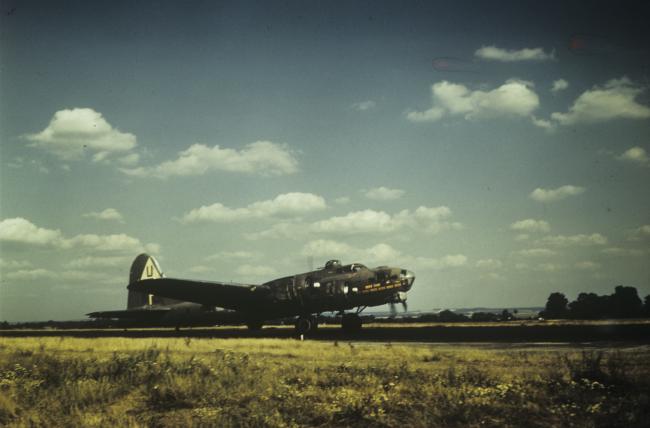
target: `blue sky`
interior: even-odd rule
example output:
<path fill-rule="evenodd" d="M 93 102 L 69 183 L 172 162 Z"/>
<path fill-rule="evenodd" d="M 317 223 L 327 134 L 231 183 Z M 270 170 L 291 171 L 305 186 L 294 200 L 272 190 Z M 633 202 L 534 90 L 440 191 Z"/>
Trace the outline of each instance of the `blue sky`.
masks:
<path fill-rule="evenodd" d="M 502 2 L 498 4 L 393 2 L 190 2 L 2 2 L 0 25 L 0 320 L 75 319 L 90 311 L 124 307 L 129 263 L 142 250 L 156 255 L 168 276 L 258 283 L 323 265 L 328 258 L 400 266 L 416 271 L 417 279 L 409 298 L 409 309 L 480 306 L 504 307 L 543 305 L 551 292 L 562 291 L 572 300 L 582 291 L 610 293 L 617 284 L 636 286 L 643 297 L 650 293 L 650 204 L 647 189 L 650 173 L 650 114 L 647 6 L 632 1 L 620 4 L 567 2 L 545 3 Z"/>

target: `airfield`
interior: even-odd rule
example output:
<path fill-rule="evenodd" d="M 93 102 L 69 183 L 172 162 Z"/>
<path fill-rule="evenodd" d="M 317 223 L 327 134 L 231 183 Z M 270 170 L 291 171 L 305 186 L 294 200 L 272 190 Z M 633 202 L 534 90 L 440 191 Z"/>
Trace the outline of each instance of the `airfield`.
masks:
<path fill-rule="evenodd" d="M 474 322 L 462 323 L 374 323 L 366 324 L 358 335 L 346 335 L 337 324 L 320 325 L 318 329 L 302 339 L 321 341 L 343 341 L 352 340 L 360 342 L 406 343 L 410 342 L 425 343 L 511 343 L 515 342 L 526 343 L 572 343 L 595 342 L 612 343 L 629 342 L 650 343 L 650 320 L 546 321 L 519 321 L 479 323 Z M 135 338 L 168 338 L 181 337 L 227 339 L 247 338 L 270 339 L 287 339 L 298 338 L 292 325 L 269 325 L 258 331 L 250 331 L 245 326 L 188 327 L 178 329 L 166 327 L 150 328 L 142 328 L 135 326 L 128 326 L 117 328 L 51 328 L 31 329 L 27 328 L 0 330 L 0 337 L 67 337 L 90 338 L 114 337 Z"/>
<path fill-rule="evenodd" d="M 338 325 L 324 325 L 304 341 L 296 337 L 292 326 L 268 326 L 255 333 L 243 327 L 173 328 L 55 329 L 0 329 L 0 426 L 245 426 L 294 427 L 331 426 L 421 427 L 528 426 L 624 427 L 644 426 L 650 415 L 650 322 L 630 320 L 623 322 L 523 322 L 443 324 L 369 324 L 355 337 L 344 336 Z"/>

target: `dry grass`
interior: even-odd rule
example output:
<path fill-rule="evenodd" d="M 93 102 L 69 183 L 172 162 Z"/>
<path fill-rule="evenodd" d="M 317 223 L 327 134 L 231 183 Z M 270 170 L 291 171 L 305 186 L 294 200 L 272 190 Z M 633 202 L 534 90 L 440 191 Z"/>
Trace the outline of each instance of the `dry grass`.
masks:
<path fill-rule="evenodd" d="M 650 417 L 650 350 L 646 348 L 585 352 L 575 349 L 489 349 L 465 346 L 397 345 L 297 341 L 288 339 L 110 338 L 92 339 L 70 338 L 0 338 L 0 425 L 95 426 L 421 426 L 642 426 Z"/>

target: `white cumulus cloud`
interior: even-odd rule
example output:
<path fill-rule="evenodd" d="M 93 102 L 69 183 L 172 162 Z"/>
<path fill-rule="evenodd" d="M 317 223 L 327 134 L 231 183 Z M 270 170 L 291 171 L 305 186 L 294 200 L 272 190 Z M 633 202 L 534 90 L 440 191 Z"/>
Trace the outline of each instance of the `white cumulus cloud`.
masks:
<path fill-rule="evenodd" d="M 550 227 L 549 223 L 543 220 L 528 219 L 524 219 L 513 223 L 510 226 L 511 229 L 516 231 L 534 233 L 536 232 L 545 233 L 550 231 Z"/>
<path fill-rule="evenodd" d="M 126 168 L 120 169 L 127 175 L 138 177 L 147 177 L 166 178 L 174 176 L 194 176 L 201 175 L 214 171 L 221 171 L 260 175 L 265 176 L 275 176 L 292 174 L 298 172 L 298 161 L 294 153 L 286 145 L 274 143 L 270 141 L 257 141 L 246 146 L 241 150 L 222 148 L 218 145 L 212 147 L 202 144 L 195 144 L 180 152 L 177 159 L 164 162 L 156 166 L 150 167 Z"/>
<path fill-rule="evenodd" d="M 514 79 L 510 79 L 497 88 L 488 91 L 480 90 L 472 90 L 461 84 L 457 84 L 446 81 L 436 83 L 431 87 L 432 97 L 432 107 L 425 111 L 411 111 L 407 113 L 407 119 L 412 122 L 430 122 L 439 120 L 446 116 L 462 116 L 466 119 L 473 119 L 495 117 L 530 117 L 532 113 L 539 105 L 539 98 L 532 88 L 532 83 Z"/>
<path fill-rule="evenodd" d="M 462 224 L 451 220 L 452 212 L 447 206 L 431 207 L 422 206 L 414 210 L 403 210 L 395 214 L 369 209 L 350 212 L 345 215 L 332 217 L 311 223 L 296 220 L 284 221 L 274 224 L 270 229 L 245 234 L 246 239 L 254 240 L 267 239 L 307 239 L 315 234 L 332 235 L 388 234 L 395 232 L 408 230 L 433 235 L 448 230 L 459 230 L 463 228 Z"/>
<path fill-rule="evenodd" d="M 435 234 L 445 230 L 463 228 L 460 223 L 448 221 L 452 214 L 451 210 L 447 206 L 431 207 L 421 206 L 414 211 L 403 210 L 396 214 L 391 215 L 383 211 L 377 211 L 369 209 L 349 213 L 344 216 L 337 216 L 314 223 L 310 228 L 313 232 L 333 234 L 389 233 L 406 228 L 410 228 L 427 233 Z"/>
<path fill-rule="evenodd" d="M 331 240 L 320 239 L 318 240 L 313 240 L 304 245 L 301 253 L 306 256 L 310 256 L 327 258 L 348 259 L 354 259 L 358 255 L 353 247 L 345 243 Z"/>
<path fill-rule="evenodd" d="M 115 276 L 95 271 L 86 271 L 72 270 L 59 272 L 41 268 L 28 270 L 28 269 L 8 273 L 5 278 L 15 281 L 25 282 L 43 280 L 56 280 L 68 282 L 71 281 L 85 283 L 91 282 L 95 283 L 112 284 L 116 283 Z"/>
<path fill-rule="evenodd" d="M 596 86 L 580 95 L 566 113 L 554 112 L 550 117 L 561 125 L 571 125 L 579 123 L 591 123 L 617 119 L 650 119 L 650 107 L 638 103 L 636 99 L 645 89 L 633 83 L 627 77 L 622 78 L 610 80 L 601 87 Z"/>
<path fill-rule="evenodd" d="M 531 115 L 531 120 L 532 124 L 550 133 L 554 132 L 556 130 L 557 126 L 555 123 L 549 120 L 539 118 L 535 117 L 537 116 Z"/>
<path fill-rule="evenodd" d="M 500 269 L 503 265 L 503 264 L 500 260 L 492 259 L 481 259 L 476 262 L 476 266 L 477 268 L 486 269 Z"/>
<path fill-rule="evenodd" d="M 309 226 L 308 224 L 296 221 L 283 221 L 273 225 L 268 229 L 257 232 L 244 233 L 244 237 L 249 240 L 274 239 L 278 239 L 291 240 L 289 239 L 300 240 L 305 239 L 309 232 Z"/>
<path fill-rule="evenodd" d="M 137 144 L 136 137 L 132 134 L 122 132 L 112 127 L 104 118 L 102 114 L 90 108 L 74 108 L 57 111 L 46 128 L 38 133 L 25 135 L 25 139 L 31 141 L 31 146 L 40 148 L 54 154 L 65 161 L 82 159 L 86 153 L 92 157 L 94 162 L 103 161 L 115 156 L 125 157 Z"/>
<path fill-rule="evenodd" d="M 386 201 L 390 200 L 394 200 L 398 199 L 404 195 L 405 191 L 400 189 L 393 189 L 381 186 L 382 187 L 373 188 L 365 192 L 365 197 L 372 200 Z"/>
<path fill-rule="evenodd" d="M 0 258 L 0 269 L 6 270 L 21 269 L 31 267 L 32 265 L 30 262 L 22 260 L 11 260 Z"/>
<path fill-rule="evenodd" d="M 568 88 L 569 86 L 569 82 L 563 79 L 558 79 L 558 80 L 553 81 L 551 90 L 554 94 L 555 93 L 562 91 Z"/>
<path fill-rule="evenodd" d="M 351 199 L 349 197 L 345 196 L 341 197 L 339 197 L 334 200 L 334 202 L 337 204 L 341 204 L 341 205 L 349 203 Z"/>
<path fill-rule="evenodd" d="M 62 249 L 84 248 L 97 251 L 122 251 L 131 253 L 145 251 L 155 253 L 159 252 L 159 245 L 154 243 L 144 244 L 139 240 L 124 234 L 101 235 L 93 234 L 80 234 L 67 239 L 59 230 L 54 230 L 38 227 L 28 220 L 19 217 L 15 218 L 5 219 L 0 222 L 0 242 L 40 247 L 46 247 Z"/>
<path fill-rule="evenodd" d="M 601 250 L 601 253 L 612 256 L 630 256 L 637 257 L 645 255 L 646 251 L 639 249 L 628 248 L 614 247 L 609 247 Z"/>
<path fill-rule="evenodd" d="M 553 256 L 557 254 L 556 252 L 545 248 L 530 248 L 532 249 L 527 249 L 519 251 L 515 254 L 525 257 L 535 258 L 538 257 L 548 257 Z"/>
<path fill-rule="evenodd" d="M 650 240 L 650 225 L 644 225 L 628 231 L 628 240 L 635 241 Z"/>
<path fill-rule="evenodd" d="M 52 271 L 40 268 L 35 269 L 27 269 L 19 270 L 14 272 L 10 272 L 4 275 L 7 279 L 21 281 L 32 281 L 42 279 L 52 279 L 58 276 L 56 273 Z"/>
<path fill-rule="evenodd" d="M 461 254 L 455 254 L 453 255 L 447 255 L 440 258 L 414 257 L 413 264 L 414 268 L 420 267 L 438 270 L 448 268 L 457 268 L 462 267 L 467 265 L 468 259 L 465 255 Z"/>
<path fill-rule="evenodd" d="M 305 214 L 310 212 L 322 210 L 327 207 L 325 200 L 320 196 L 309 193 L 292 192 L 294 193 L 279 194 L 275 199 L 252 203 L 246 207 L 240 208 L 230 208 L 220 203 L 216 203 L 209 206 L 204 206 L 190 211 L 183 216 L 182 222 L 187 223 L 203 221 L 222 222 L 230 222 L 246 220 L 256 218 L 265 218 L 275 216 L 293 216 Z"/>
<path fill-rule="evenodd" d="M 318 240 L 313 240 L 304 245 L 301 253 L 306 256 L 322 258 L 324 260 L 334 258 L 350 261 L 363 261 L 367 263 L 374 263 L 378 264 L 395 263 L 402 256 L 400 252 L 388 244 L 382 243 L 363 249 L 353 247 L 345 243 L 331 240 L 320 239 Z"/>
<path fill-rule="evenodd" d="M 367 210 L 352 212 L 344 216 L 337 216 L 315 223 L 313 229 L 320 232 L 329 233 L 358 233 L 391 232 L 398 227 L 397 221 L 389 214 L 385 212 L 367 209 Z"/>
<path fill-rule="evenodd" d="M 543 50 L 543 48 L 525 48 L 517 50 L 510 50 L 490 45 L 492 46 L 484 46 L 475 51 L 475 56 L 481 59 L 486 60 L 505 62 L 534 61 L 546 61 L 555 59 L 555 52 L 553 51 L 548 53 Z"/>
<path fill-rule="evenodd" d="M 584 234 L 570 235 L 568 236 L 564 235 L 548 236 L 541 239 L 539 243 L 557 247 L 580 246 L 585 246 L 606 245 L 608 241 L 607 238 L 599 233 L 594 233 L 592 234 Z"/>
<path fill-rule="evenodd" d="M 5 219 L 0 222 L 0 242 L 11 243 L 17 243 L 38 246 L 55 246 L 60 245 L 63 240 L 63 234 L 58 230 L 54 230 L 38 227 L 25 218 L 18 217 L 14 218 Z"/>
<path fill-rule="evenodd" d="M 108 208 L 100 212 L 91 212 L 81 215 L 86 218 L 91 218 L 101 220 L 115 221 L 123 223 L 123 217 L 120 212 L 113 208 Z"/>
<path fill-rule="evenodd" d="M 410 269 L 430 269 L 437 270 L 449 268 L 459 268 L 467 265 L 468 259 L 465 255 L 459 254 L 446 255 L 438 258 L 433 257 L 415 256 L 403 254 L 388 244 L 382 243 L 366 248 L 354 247 L 346 243 L 330 240 L 319 239 L 308 242 L 302 249 L 302 255 L 321 258 L 325 260 L 335 258 L 341 260 L 345 263 L 352 262 L 360 262 L 372 267 L 376 265 L 384 265 L 397 266 Z"/>
<path fill-rule="evenodd" d="M 616 158 L 623 161 L 634 163 L 638 165 L 647 167 L 650 166 L 650 159 L 645 149 L 639 146 L 631 147 Z"/>
<path fill-rule="evenodd" d="M 571 185 L 565 185 L 555 189 L 536 188 L 529 196 L 535 201 L 544 203 L 549 202 L 554 202 L 568 198 L 566 197 L 582 194 L 586 189 L 583 187 Z"/>

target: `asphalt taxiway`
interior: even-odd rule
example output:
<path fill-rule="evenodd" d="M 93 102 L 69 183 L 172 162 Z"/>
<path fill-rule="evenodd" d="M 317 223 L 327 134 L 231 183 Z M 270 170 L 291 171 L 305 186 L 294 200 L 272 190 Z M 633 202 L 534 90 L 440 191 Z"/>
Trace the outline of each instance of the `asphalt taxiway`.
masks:
<path fill-rule="evenodd" d="M 364 327 L 361 332 L 353 336 L 346 335 L 340 328 L 332 325 L 323 326 L 305 338 L 313 340 L 394 343 L 404 342 L 431 343 L 609 343 L 650 343 L 650 323 L 630 323 L 554 325 L 505 325 L 456 326 L 452 325 L 398 326 L 385 326 L 373 324 Z M 296 338 L 295 332 L 291 326 L 267 326 L 256 332 L 241 327 L 182 328 L 178 330 L 171 328 L 123 328 L 101 329 L 16 329 L 0 330 L 0 337 L 75 337 L 88 338 L 111 337 L 141 338 L 176 337 L 209 338 Z"/>

